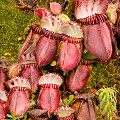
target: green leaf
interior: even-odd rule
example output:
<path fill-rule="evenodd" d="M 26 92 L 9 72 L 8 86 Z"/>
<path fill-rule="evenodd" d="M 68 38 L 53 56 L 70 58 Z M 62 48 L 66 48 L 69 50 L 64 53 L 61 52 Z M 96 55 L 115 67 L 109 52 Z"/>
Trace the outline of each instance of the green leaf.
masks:
<path fill-rule="evenodd" d="M 104 109 L 104 108 L 106 104 L 104 101 L 102 102 L 100 102 L 100 109 Z"/>
<path fill-rule="evenodd" d="M 104 92 L 101 92 L 99 95 L 99 100 L 102 101 L 104 95 L 104 98 L 106 96 Z"/>
<path fill-rule="evenodd" d="M 69 95 L 69 101 L 72 101 L 74 97 L 74 95 Z"/>
<path fill-rule="evenodd" d="M 14 117 L 9 114 L 6 115 L 10 118 L 12 118 Z"/>
<path fill-rule="evenodd" d="M 12 119 L 1 119 L 4 120 L 14 120 Z"/>
<path fill-rule="evenodd" d="M 85 59 L 96 59 L 96 57 L 89 51 L 86 52 L 86 53 L 81 56 Z"/>
<path fill-rule="evenodd" d="M 14 117 L 15 119 L 15 117 L 12 112 L 11 110 L 10 113 L 13 119 Z"/>
<path fill-rule="evenodd" d="M 50 65 L 53 66 L 55 66 L 56 65 L 56 61 L 52 61 Z"/>
<path fill-rule="evenodd" d="M 74 96 L 75 95 L 69 95 L 69 99 L 67 103 L 67 107 L 68 106 L 74 102 L 76 100 L 73 100 Z"/>
<path fill-rule="evenodd" d="M 102 112 L 103 115 L 107 114 L 108 107 L 107 103 Z"/>
<path fill-rule="evenodd" d="M 63 76 L 68 76 L 68 72 L 67 71 L 63 71 Z"/>
<path fill-rule="evenodd" d="M 70 101 L 68 104 L 67 102 L 67 106 L 71 105 L 75 100 Z"/>

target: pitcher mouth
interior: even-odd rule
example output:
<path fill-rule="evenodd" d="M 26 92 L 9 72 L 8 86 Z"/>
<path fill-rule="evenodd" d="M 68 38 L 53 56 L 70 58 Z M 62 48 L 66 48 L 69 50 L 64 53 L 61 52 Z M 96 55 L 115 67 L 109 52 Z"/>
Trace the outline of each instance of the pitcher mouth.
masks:
<path fill-rule="evenodd" d="M 63 33 L 59 34 L 61 33 L 56 33 L 52 31 L 50 31 L 45 28 L 42 29 L 42 34 L 46 37 L 52 39 L 58 40 L 62 40 L 62 36 L 64 36 L 64 34 Z"/>
<path fill-rule="evenodd" d="M 76 5 L 75 11 L 75 15 L 76 19 L 79 19 L 80 23 L 82 23 L 84 25 L 89 25 L 98 24 L 99 22 L 103 22 L 107 20 L 108 19 L 106 15 L 105 14 L 106 10 L 107 12 L 108 6 L 109 5 L 107 0 L 86 0 L 88 1 L 84 0 L 86 1 L 81 1 L 78 5 L 77 7 Z"/>
<path fill-rule="evenodd" d="M 13 91 L 28 91 L 30 89 L 28 87 L 24 87 L 16 86 L 11 89 Z"/>
<path fill-rule="evenodd" d="M 87 18 L 80 18 L 79 21 L 82 25 L 90 25 L 99 24 L 100 22 L 104 22 L 108 20 L 108 17 L 104 14 L 99 14 L 95 13 L 94 15 L 86 17 Z"/>
<path fill-rule="evenodd" d="M 49 73 L 47 74 L 46 74 L 40 77 L 39 81 L 39 85 L 42 86 L 47 87 L 45 88 L 49 87 L 58 88 L 56 87 L 60 88 L 59 87 L 62 83 L 62 78 L 58 75 L 54 73 Z"/>
<path fill-rule="evenodd" d="M 54 114 L 58 116 L 60 118 L 66 118 L 66 119 L 67 120 L 67 118 L 72 118 L 70 119 L 72 120 L 74 111 L 71 107 L 66 106 L 62 106 L 60 107 L 56 110 Z M 65 115 L 65 113 L 66 113 L 66 114 Z"/>
<path fill-rule="evenodd" d="M 15 77 L 6 82 L 6 84 L 8 88 L 16 90 L 18 88 L 22 90 L 23 89 L 31 89 L 31 86 L 27 79 L 20 77 Z"/>
<path fill-rule="evenodd" d="M 41 84 L 40 86 L 44 88 L 48 88 L 59 89 L 60 85 L 54 84 Z"/>
<path fill-rule="evenodd" d="M 62 38 L 62 39 L 65 43 L 67 41 L 69 43 L 76 44 L 80 43 L 83 39 L 84 38 L 75 38 L 70 36 L 64 35 Z"/>

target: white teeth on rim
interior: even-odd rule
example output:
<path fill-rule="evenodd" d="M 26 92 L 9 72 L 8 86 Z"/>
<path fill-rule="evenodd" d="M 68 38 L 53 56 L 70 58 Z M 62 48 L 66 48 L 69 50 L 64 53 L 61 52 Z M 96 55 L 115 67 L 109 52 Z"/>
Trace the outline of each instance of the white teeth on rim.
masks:
<path fill-rule="evenodd" d="M 56 84 L 60 86 L 62 83 L 62 78 L 58 75 L 53 73 L 49 73 L 44 75 L 39 79 L 39 85 L 42 84 Z"/>
<path fill-rule="evenodd" d="M 13 78 L 8 81 L 7 82 L 10 89 L 12 89 L 12 88 L 17 86 L 22 87 L 26 87 L 30 89 L 31 89 L 30 83 L 25 79 L 24 79 L 20 77 L 15 77 Z"/>
<path fill-rule="evenodd" d="M 49 16 L 47 17 L 43 17 L 45 18 L 41 19 L 41 25 L 42 27 L 48 29 L 46 30 L 52 31 L 56 33 L 60 33 L 61 35 L 62 32 L 61 27 L 61 23 L 59 19 L 53 16 Z"/>

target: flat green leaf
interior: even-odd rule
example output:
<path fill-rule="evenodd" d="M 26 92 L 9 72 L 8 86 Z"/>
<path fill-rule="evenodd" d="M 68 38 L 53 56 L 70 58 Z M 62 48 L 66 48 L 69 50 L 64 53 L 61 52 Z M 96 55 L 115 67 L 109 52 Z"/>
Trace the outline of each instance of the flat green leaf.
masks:
<path fill-rule="evenodd" d="M 69 101 L 72 101 L 74 97 L 74 95 L 69 95 Z"/>
<path fill-rule="evenodd" d="M 55 66 L 56 65 L 56 61 L 52 61 L 50 65 L 53 66 Z"/>

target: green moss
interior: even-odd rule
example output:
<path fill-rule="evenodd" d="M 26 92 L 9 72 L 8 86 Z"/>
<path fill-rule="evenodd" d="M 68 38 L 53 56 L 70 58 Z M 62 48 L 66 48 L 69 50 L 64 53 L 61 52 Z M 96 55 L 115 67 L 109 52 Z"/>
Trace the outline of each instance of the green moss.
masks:
<path fill-rule="evenodd" d="M 71 21 L 77 22 L 78 20 L 75 18 L 74 13 L 72 2 L 72 0 L 68 0 L 68 9 L 63 13 L 65 14 L 69 17 Z"/>
<path fill-rule="evenodd" d="M 13 6 L 13 2 L 10 0 L 1 0 L 0 3 L 0 39 L 0 57 L 3 56 L 4 56 L 10 59 L 14 59 L 18 57 L 18 54 L 14 54 L 17 53 L 18 53 L 21 48 L 21 47 L 25 40 L 26 36 L 28 33 L 29 26 L 33 23 L 37 21 L 38 24 L 38 20 L 37 18 L 32 11 L 20 11 L 14 8 Z M 18 38 L 21 34 L 22 38 L 20 41 Z M 11 56 L 11 51 L 16 51 L 12 54 Z M 6 52 L 10 54 L 5 54 Z M 40 22 L 40 19 L 39 20 Z"/>
<path fill-rule="evenodd" d="M 118 60 L 117 62 L 116 59 L 114 59 L 112 60 L 107 64 L 105 64 L 97 63 L 97 64 L 93 66 L 93 68 L 90 78 L 90 82 L 89 80 L 90 85 L 91 85 L 95 88 L 99 88 L 103 86 L 107 87 L 111 87 L 115 85 L 118 89 L 120 85 L 120 82 L 118 80 L 120 77 L 120 68 Z"/>

